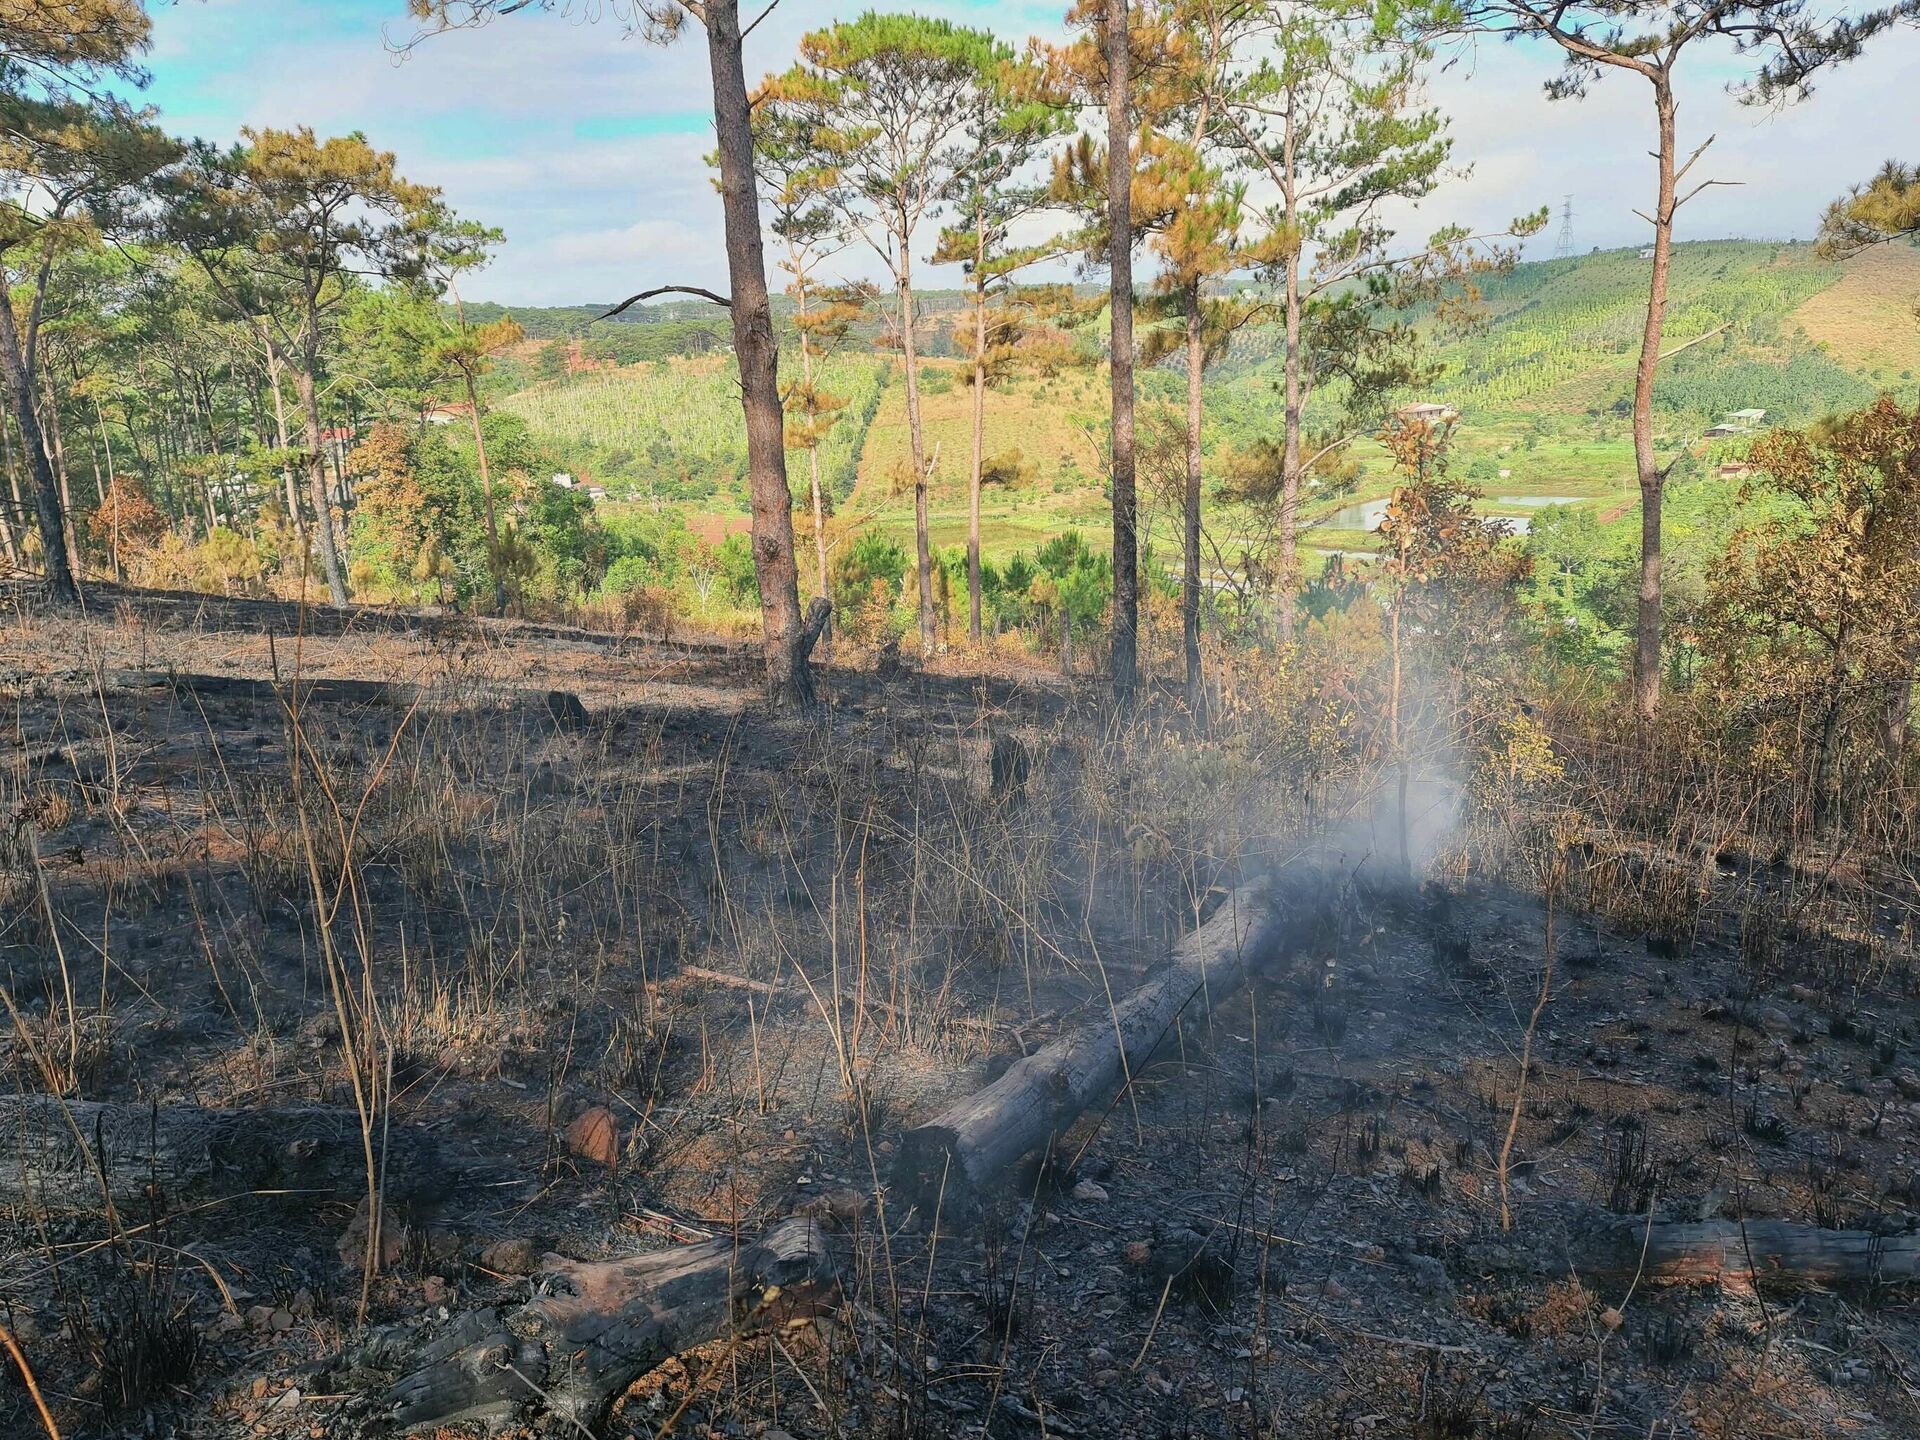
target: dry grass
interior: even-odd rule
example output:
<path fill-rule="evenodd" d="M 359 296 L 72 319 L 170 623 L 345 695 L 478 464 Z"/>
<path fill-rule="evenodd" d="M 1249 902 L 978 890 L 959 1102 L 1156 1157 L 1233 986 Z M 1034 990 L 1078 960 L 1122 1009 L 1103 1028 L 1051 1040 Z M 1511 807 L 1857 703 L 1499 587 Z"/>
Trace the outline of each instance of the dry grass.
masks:
<path fill-rule="evenodd" d="M 18 758 L 0 774 L 0 806 L 34 816 L 4 857 L 17 888 L 39 858 L 58 925 L 9 911 L 0 943 L 34 1048 L 67 1068 L 13 1064 L 12 1085 L 102 1098 L 350 1105 L 358 1082 L 378 1125 L 429 1124 L 448 1148 L 498 1161 L 511 1180 L 390 1221 L 401 1240 L 366 1283 L 368 1319 L 412 1341 L 441 1323 L 421 1297 L 436 1276 L 456 1311 L 524 1292 L 479 1266 L 485 1242 L 513 1236 L 588 1259 L 763 1223 L 811 1204 L 841 1217 L 848 1302 L 832 1329 L 710 1346 L 649 1376 L 610 1434 L 777 1424 L 793 1435 L 938 1436 L 996 1417 L 996 1431 L 1233 1435 L 1638 1433 L 1684 1404 L 1734 1434 L 1756 1376 L 1798 1386 L 1768 1393 L 1775 1433 L 1822 1435 L 1847 1405 L 1901 1420 L 1893 1389 L 1847 1392 L 1797 1367 L 1812 1350 L 1752 1353 L 1753 1309 L 1729 1302 L 1711 1334 L 1677 1300 L 1638 1298 L 1593 1387 L 1574 1392 L 1618 1287 L 1567 1277 L 1561 1240 L 1576 1208 L 1695 1207 L 1730 1189 L 1729 1212 L 1843 1218 L 1892 1205 L 1912 1127 L 1882 1096 L 1911 1051 L 1911 941 L 1873 919 L 1904 831 L 1808 871 L 1817 849 L 1737 766 L 1699 767 L 1549 714 L 1559 774 L 1468 776 L 1467 826 L 1435 860 L 1457 893 L 1458 948 L 1423 899 L 1352 883 L 1327 934 L 1244 998 L 1221 997 L 1068 1142 L 1080 1168 L 1028 1171 L 979 1229 L 930 1231 L 885 1186 L 899 1133 L 1053 1033 L 1100 1018 L 1219 888 L 1333 835 L 1347 866 L 1373 841 L 1363 802 L 1381 780 L 1368 726 L 1338 723 L 1286 666 L 1225 663 L 1211 732 L 1158 701 L 1125 726 L 1058 681 L 953 672 L 885 684 L 847 667 L 828 671 L 829 719 L 775 723 L 754 709 L 752 656 L 505 625 L 307 634 L 297 652 L 311 672 L 426 683 L 421 707 L 309 705 L 297 772 L 292 721 L 272 704 L 94 691 L 63 657 L 266 674 L 268 611 L 139 605 L 83 638 L 69 621 L 29 618 L 3 643 L 22 672 Z M 334 1255 L 348 1207 L 304 1215 L 247 1201 L 167 1221 L 177 1272 L 138 1245 L 104 1248 L 86 1216 L 17 1224 L 0 1259 L 0 1298 L 30 1319 L 24 1343 L 51 1396 L 148 1374 L 189 1434 L 302 1433 L 331 1401 L 267 1412 L 282 1387 L 343 1396 L 378 1389 L 354 1358 L 362 1277 Z M 161 1325 L 144 1358 L 61 1344 L 44 1276 L 56 1259 L 69 1294 L 136 1295 Z M 1567 864 L 1561 956 L 1525 1075 L 1516 1066 L 1542 970 L 1537 877 Z M 615 1166 L 569 1154 L 566 1126 L 589 1104 L 615 1116 Z M 990 792 L 993 737 L 1018 737 L 1035 757 L 1024 795 Z M 1781 1330 L 1830 1349 L 1845 1312 L 1822 1300 Z M 580 694 L 592 724 L 559 729 L 541 701 L 552 687 Z M 239 1328 L 208 1273 L 268 1313 L 260 1329 Z M 1871 1322 L 1895 1357 L 1914 1351 L 1913 1326 L 1892 1313 Z M 84 1401 L 60 1399 L 72 1434 L 114 1433 Z M 1780 943 L 1750 954 L 1737 938 L 1764 918 Z M 1511 1178 L 1514 1232 L 1498 1235 L 1500 1170 Z M 1788 846 L 1794 865 L 1722 863 Z"/>
<path fill-rule="evenodd" d="M 1865 371 L 1889 386 L 1912 380 L 1920 364 L 1920 251 L 1901 245 L 1876 247 L 1845 263 L 1841 279 L 1804 302 L 1792 315 L 1813 342 L 1827 346 L 1832 356 L 1842 364 Z"/>

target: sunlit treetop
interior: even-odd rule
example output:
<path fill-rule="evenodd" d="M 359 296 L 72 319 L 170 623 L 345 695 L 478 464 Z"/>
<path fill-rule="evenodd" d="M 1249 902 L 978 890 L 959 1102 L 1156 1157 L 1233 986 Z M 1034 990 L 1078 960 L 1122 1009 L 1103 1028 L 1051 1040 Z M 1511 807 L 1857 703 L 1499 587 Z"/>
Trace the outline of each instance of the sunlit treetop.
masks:
<path fill-rule="evenodd" d="M 1581 95 L 1606 68 L 1629 70 L 1653 79 L 1670 71 L 1679 53 L 1698 39 L 1721 39 L 1752 64 L 1748 75 L 1731 87 L 1747 101 L 1794 101 L 1810 94 L 1818 71 L 1858 57 L 1867 41 L 1888 27 L 1920 18 L 1920 0 L 1897 0 L 1883 7 L 1815 6 L 1808 0 L 1552 0 L 1438 0 L 1417 22 L 1423 29 L 1511 36 L 1536 35 L 1555 41 L 1565 52 L 1565 69 L 1546 86 L 1554 98 Z"/>
<path fill-rule="evenodd" d="M 94 231 L 113 227 L 143 181 L 179 157 L 181 147 L 150 122 L 148 115 L 113 103 L 27 97 L 17 93 L 0 93 L 0 248 L 10 248 L 28 239 L 60 232 Z"/>
<path fill-rule="evenodd" d="M 1875 245 L 1906 239 L 1920 240 L 1920 168 L 1889 160 L 1871 181 L 1831 204 L 1824 216 L 1819 244 L 1823 255 L 1840 258 L 1849 257 Z"/>
<path fill-rule="evenodd" d="M 0 83 L 6 90 L 41 89 L 59 92 L 88 87 L 109 75 L 136 80 L 143 78 L 134 59 L 150 43 L 150 21 L 141 0 L 0 0 Z"/>

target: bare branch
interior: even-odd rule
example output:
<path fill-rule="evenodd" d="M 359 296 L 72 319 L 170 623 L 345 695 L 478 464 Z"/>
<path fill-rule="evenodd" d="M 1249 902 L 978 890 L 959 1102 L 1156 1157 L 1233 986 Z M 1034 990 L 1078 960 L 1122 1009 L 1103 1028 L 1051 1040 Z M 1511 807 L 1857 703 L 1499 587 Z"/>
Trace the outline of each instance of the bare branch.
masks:
<path fill-rule="evenodd" d="M 666 285 L 644 291 L 632 296 L 600 315 L 594 317 L 595 321 L 604 320 L 620 315 L 634 305 L 658 296 L 671 293 L 692 295 L 709 301 L 724 308 L 731 308 L 731 300 L 701 287 L 678 285 Z"/>
<path fill-rule="evenodd" d="M 1700 183 L 1674 202 L 1673 209 L 1676 211 L 1707 188 L 1717 186 L 1729 187 L 1741 185 L 1746 182 L 1710 179 Z"/>
<path fill-rule="evenodd" d="M 1732 322 L 1726 322 L 1659 355 L 1657 360 L 1662 362 L 1729 329 Z"/>

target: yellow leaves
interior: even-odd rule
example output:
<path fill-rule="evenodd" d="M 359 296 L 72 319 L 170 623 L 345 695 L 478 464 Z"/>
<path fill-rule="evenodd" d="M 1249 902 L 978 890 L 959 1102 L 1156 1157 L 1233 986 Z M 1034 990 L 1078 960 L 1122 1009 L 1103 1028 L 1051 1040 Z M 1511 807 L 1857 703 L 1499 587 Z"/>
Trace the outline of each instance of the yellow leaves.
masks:
<path fill-rule="evenodd" d="M 87 69 L 119 69 L 150 42 L 150 21 L 140 0 L 0 0 L 0 49 L 11 61 L 42 67 Z"/>
<path fill-rule="evenodd" d="M 1513 715 L 1500 728 L 1502 744 L 1498 750 L 1490 751 L 1490 756 L 1512 786 L 1533 785 L 1564 777 L 1564 766 L 1555 752 L 1550 734 L 1531 714 L 1524 711 Z"/>
<path fill-rule="evenodd" d="M 1818 692 L 1831 685 L 1836 671 L 1869 678 L 1906 674 L 1909 637 L 1920 623 L 1920 408 L 1909 411 L 1885 396 L 1873 406 L 1803 431 L 1774 431 L 1754 442 L 1749 458 L 1762 474 L 1745 489 L 1772 514 L 1738 534 L 1712 577 L 1700 638 L 1720 684 L 1772 696 Z"/>

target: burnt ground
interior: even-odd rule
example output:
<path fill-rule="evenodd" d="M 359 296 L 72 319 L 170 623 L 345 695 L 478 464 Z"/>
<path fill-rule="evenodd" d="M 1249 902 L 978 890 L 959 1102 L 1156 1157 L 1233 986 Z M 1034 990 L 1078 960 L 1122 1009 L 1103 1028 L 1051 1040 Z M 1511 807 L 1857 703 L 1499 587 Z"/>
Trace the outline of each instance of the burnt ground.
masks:
<path fill-rule="evenodd" d="M 1911 880 L 1875 875 L 1851 917 L 1804 903 L 1835 878 L 1729 846 L 1695 859 L 1576 847 L 1547 943 L 1547 906 L 1462 846 L 1418 893 L 1362 882 L 1360 846 L 1324 841 L 1326 804 L 1259 733 L 1188 747 L 1173 719 L 1122 732 L 1057 676 L 942 672 L 879 679 L 850 654 L 824 669 L 825 716 L 781 721 L 759 710 L 747 652 L 541 627 L 101 591 L 86 622 L 13 605 L 0 619 L 8 846 L 0 876 L 0 961 L 21 1019 L 0 1041 L 0 1090 L 239 1108 L 353 1101 L 330 973 L 348 974 L 394 1116 L 490 1174 L 394 1216 L 362 1329 L 354 1208 L 230 1194 L 108 1246 L 99 1215 L 46 1215 L 14 1195 L 0 1230 L 0 1308 L 67 1435 L 359 1436 L 390 1358 L 467 1308 L 525 1297 L 528 1253 L 600 1258 L 757 1228 L 801 1208 L 837 1218 L 848 1302 L 831 1325 L 703 1351 L 655 1371 L 614 1413 L 607 1434 L 759 1435 L 1908 1436 L 1920 1431 L 1920 1325 L 1910 1293 L 1663 1289 L 1582 1268 L 1582 1236 L 1636 1218 L 1762 1217 L 1900 1231 L 1920 1208 L 1920 1054 L 1911 981 Z M 899 1133 L 1134 985 L 1213 888 L 1308 850 L 1324 855 L 1340 920 L 1306 951 L 1182 1027 L 1125 1093 L 977 1213 L 930 1220 L 884 1184 Z M 401 682 L 392 698 L 309 698 L 292 717 L 271 691 L 149 683 L 161 673 Z M 1553 968 L 1508 1167 L 1512 1228 L 1502 1228 L 1498 1160 L 1521 1080 L 1519 1053 L 1550 952 Z M 1008 736 L 1034 757 L 1022 794 L 992 794 L 989 755 Z M 31 1404 L 12 1369 L 0 1383 L 0 1431 L 36 1434 Z M 1679 874 L 1687 923 L 1648 924 L 1647 889 Z M 598 1105 L 613 1117 L 596 1143 L 575 1122 Z"/>

